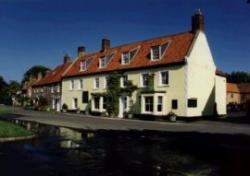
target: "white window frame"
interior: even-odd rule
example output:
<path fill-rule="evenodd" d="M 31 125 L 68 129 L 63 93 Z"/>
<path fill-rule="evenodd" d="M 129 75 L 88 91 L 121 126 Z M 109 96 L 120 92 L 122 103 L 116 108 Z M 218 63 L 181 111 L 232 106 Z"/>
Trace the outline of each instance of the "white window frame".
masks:
<path fill-rule="evenodd" d="M 149 94 L 147 93 L 143 94 L 141 94 L 141 112 L 142 114 L 159 115 L 168 115 L 164 113 L 166 113 L 166 106 L 165 93 L 151 93 Z M 153 109 L 152 113 L 151 111 L 146 111 L 145 97 L 153 97 Z M 158 111 L 158 97 L 162 97 L 162 111 Z"/>
<path fill-rule="evenodd" d="M 85 59 L 84 61 L 81 61 L 80 64 L 80 71 L 85 71 L 87 67 L 87 63 Z"/>
<path fill-rule="evenodd" d="M 159 71 L 159 86 L 169 86 L 170 80 L 170 74 L 169 70 L 162 70 L 164 71 Z M 163 84 L 162 79 L 162 74 L 163 72 L 167 72 L 168 74 L 168 84 Z"/>
<path fill-rule="evenodd" d="M 56 86 L 56 90 L 59 94 L 61 87 L 60 89 L 60 85 L 58 85 Z"/>
<path fill-rule="evenodd" d="M 107 80 L 108 78 L 106 77 L 107 76 L 103 77 L 102 81 L 103 79 L 103 85 L 102 83 L 103 87 L 101 88 L 106 89 L 107 87 Z"/>
<path fill-rule="evenodd" d="M 74 90 L 74 80 L 70 80 L 70 83 L 69 90 Z"/>
<path fill-rule="evenodd" d="M 171 41 L 169 41 L 165 43 L 164 44 L 152 46 L 150 50 L 150 60 L 152 61 L 156 61 L 161 60 L 164 55 L 165 55 L 166 51 L 169 47 L 171 43 Z M 159 55 L 159 58 L 154 58 L 153 49 L 153 47 L 158 47 L 159 54 L 158 52 Z M 161 49 L 162 51 L 162 46 L 165 45 L 166 43 L 167 45 L 163 53 L 162 53 Z"/>
<path fill-rule="evenodd" d="M 78 99 L 77 97 L 73 97 L 72 100 L 72 109 L 75 110 L 78 108 L 78 102 L 79 104 Z M 77 104 L 76 105 L 75 100 L 77 100 Z"/>
<path fill-rule="evenodd" d="M 150 73 L 148 72 L 144 72 L 140 74 L 140 87 L 144 88 L 148 86 L 149 85 L 144 85 L 143 82 L 143 75 L 149 74 L 147 75 L 150 76 Z"/>
<path fill-rule="evenodd" d="M 105 68 L 107 65 L 107 58 L 105 55 L 103 58 L 102 56 L 99 60 L 99 68 Z"/>
<path fill-rule="evenodd" d="M 94 112 L 105 112 L 106 110 L 107 109 L 103 109 L 103 97 L 101 97 L 103 96 L 99 97 L 99 109 L 96 109 L 95 106 L 95 97 L 92 97 L 91 104 L 91 110 Z"/>
<path fill-rule="evenodd" d="M 128 81 L 128 76 L 126 73 L 125 75 L 121 76 L 120 81 L 120 87 L 124 88 L 125 87 L 124 80 L 124 76 L 126 76 Z"/>
<path fill-rule="evenodd" d="M 79 79 L 78 88 L 78 90 L 83 90 L 84 88 L 84 83 L 83 79 Z"/>
<path fill-rule="evenodd" d="M 94 77 L 93 80 L 94 78 L 93 82 L 94 86 L 93 84 L 94 89 L 99 89 L 100 87 L 100 77 Z M 98 87 L 97 84 L 97 78 L 98 80 Z"/>
<path fill-rule="evenodd" d="M 131 55 L 130 51 L 126 52 L 123 52 L 122 55 L 122 63 L 121 61 L 122 65 L 126 65 L 130 64 L 131 60 Z M 124 57 L 127 53 L 128 55 L 128 63 L 124 62 L 125 61 L 125 57 Z"/>
<path fill-rule="evenodd" d="M 51 86 L 50 90 L 51 88 L 51 93 L 52 93 L 56 92 L 54 90 L 54 86 Z"/>

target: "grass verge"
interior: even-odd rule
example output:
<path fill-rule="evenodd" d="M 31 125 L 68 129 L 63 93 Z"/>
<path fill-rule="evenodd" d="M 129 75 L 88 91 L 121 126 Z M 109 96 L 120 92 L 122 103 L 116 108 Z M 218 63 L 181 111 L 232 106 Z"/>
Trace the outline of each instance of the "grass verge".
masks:
<path fill-rule="evenodd" d="M 33 135 L 33 133 L 32 132 L 25 129 L 24 128 L 14 124 L 8 122 L 2 121 L 0 121 L 0 138 L 18 137 L 24 137 Z"/>

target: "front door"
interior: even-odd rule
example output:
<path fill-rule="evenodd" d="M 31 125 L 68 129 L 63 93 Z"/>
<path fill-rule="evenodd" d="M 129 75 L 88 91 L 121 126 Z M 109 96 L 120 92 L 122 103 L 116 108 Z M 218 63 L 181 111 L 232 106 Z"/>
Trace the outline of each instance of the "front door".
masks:
<path fill-rule="evenodd" d="M 119 115 L 118 116 L 119 118 L 123 118 L 126 111 L 127 113 L 128 109 L 128 97 L 126 96 L 121 96 L 119 99 Z"/>

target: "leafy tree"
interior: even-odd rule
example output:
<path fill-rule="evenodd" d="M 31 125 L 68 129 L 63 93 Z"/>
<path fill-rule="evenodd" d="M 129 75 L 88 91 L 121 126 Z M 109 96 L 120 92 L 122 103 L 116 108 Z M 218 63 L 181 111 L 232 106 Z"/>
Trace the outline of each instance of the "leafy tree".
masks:
<path fill-rule="evenodd" d="M 15 81 L 10 81 L 8 86 L 7 90 L 10 94 L 14 94 L 19 91 L 21 90 L 21 86 L 19 82 Z"/>
<path fill-rule="evenodd" d="M 237 72 L 233 72 L 229 74 L 227 74 L 227 82 L 234 83 L 250 83 L 250 72 L 236 71 Z"/>
<path fill-rule="evenodd" d="M 4 91 L 8 85 L 7 83 L 1 75 L 0 77 L 0 92 Z"/>
<path fill-rule="evenodd" d="M 23 85 L 25 81 L 28 81 L 31 76 L 34 77 L 35 77 L 39 74 L 37 73 L 42 73 L 43 76 L 45 76 L 46 72 L 49 71 L 50 71 L 50 69 L 44 66 L 38 65 L 31 67 L 30 69 L 25 72 L 23 77 L 22 84 Z"/>

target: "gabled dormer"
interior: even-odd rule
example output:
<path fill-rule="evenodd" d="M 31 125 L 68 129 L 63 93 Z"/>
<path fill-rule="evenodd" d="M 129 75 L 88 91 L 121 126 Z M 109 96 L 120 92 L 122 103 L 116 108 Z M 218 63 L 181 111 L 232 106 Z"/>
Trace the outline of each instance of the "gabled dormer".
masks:
<path fill-rule="evenodd" d="M 107 66 L 110 62 L 111 61 L 114 54 L 112 53 L 101 57 L 100 56 L 99 63 L 99 68 L 106 68 Z"/>
<path fill-rule="evenodd" d="M 135 57 L 137 54 L 139 50 L 139 47 L 133 49 L 122 53 L 121 58 L 121 64 L 124 65 L 130 64 L 130 62 L 131 62 L 134 57 L 135 59 Z"/>
<path fill-rule="evenodd" d="M 159 60 L 165 55 L 166 51 L 169 46 L 171 42 L 169 41 L 161 45 L 156 45 L 151 47 L 150 54 L 150 59 L 151 61 L 155 61 Z"/>
<path fill-rule="evenodd" d="M 86 71 L 90 64 L 91 64 L 92 58 L 88 58 L 86 59 L 81 61 L 80 64 L 80 71 Z"/>

